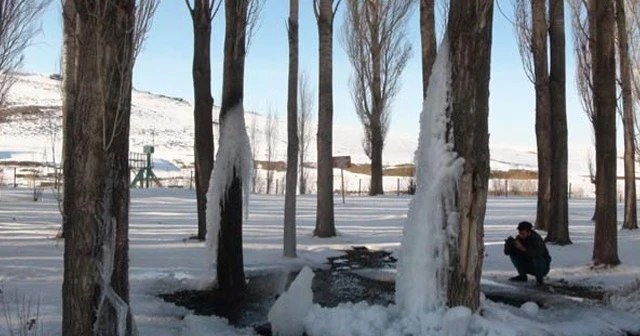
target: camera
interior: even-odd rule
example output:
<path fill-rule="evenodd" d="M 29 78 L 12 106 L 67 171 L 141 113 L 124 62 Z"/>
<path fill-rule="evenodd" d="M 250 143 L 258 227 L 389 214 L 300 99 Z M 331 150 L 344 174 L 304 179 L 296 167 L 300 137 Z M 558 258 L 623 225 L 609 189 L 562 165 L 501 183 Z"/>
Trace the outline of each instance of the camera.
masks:
<path fill-rule="evenodd" d="M 516 254 L 517 250 L 516 249 L 515 242 L 515 238 L 514 238 L 511 236 L 509 236 L 506 240 L 505 238 L 504 249 L 504 254 L 507 255 L 511 255 Z"/>

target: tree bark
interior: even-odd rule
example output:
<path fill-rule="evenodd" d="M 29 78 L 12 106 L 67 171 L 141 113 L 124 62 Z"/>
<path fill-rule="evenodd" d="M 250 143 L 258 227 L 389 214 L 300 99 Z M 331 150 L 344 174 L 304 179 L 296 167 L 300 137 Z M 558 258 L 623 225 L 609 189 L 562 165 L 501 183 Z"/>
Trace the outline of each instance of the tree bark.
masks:
<path fill-rule="evenodd" d="M 384 195 L 383 182 L 383 171 L 382 158 L 384 143 L 381 127 L 372 123 L 371 128 L 371 166 L 371 174 L 369 196 Z"/>
<path fill-rule="evenodd" d="M 422 67 L 423 100 L 426 97 L 428 86 L 433 64 L 435 61 L 437 50 L 437 44 L 435 30 L 435 0 L 420 0 L 420 25 L 421 43 Z"/>
<path fill-rule="evenodd" d="M 214 154 L 213 121 L 212 117 L 213 101 L 211 94 L 211 61 L 210 53 L 211 31 L 210 0 L 195 0 L 193 9 L 191 13 L 194 36 L 194 44 L 192 72 L 194 91 L 194 153 L 198 227 L 197 240 L 206 240 L 206 207 L 207 201 L 206 197 L 214 164 Z"/>
<path fill-rule="evenodd" d="M 451 0 L 447 36 L 450 42 L 451 78 L 451 112 L 453 128 L 454 149 L 465 161 L 462 175 L 459 180 L 457 196 L 457 203 L 460 219 L 459 233 L 456 247 L 451 250 L 448 289 L 448 307 L 463 305 L 475 310 L 480 306 L 480 279 L 484 254 L 483 235 L 483 224 L 485 215 L 489 173 L 489 134 L 488 130 L 489 94 L 489 84 L 493 13 L 493 0 Z"/>
<path fill-rule="evenodd" d="M 537 143 L 538 161 L 538 195 L 536 221 L 536 228 L 540 230 L 548 230 L 551 219 L 551 165 L 552 161 L 551 140 L 551 106 L 549 84 L 547 42 L 547 30 L 546 9 L 545 0 L 532 0 L 532 48 L 534 69 L 536 100 L 536 120 L 535 127 Z"/>
<path fill-rule="evenodd" d="M 333 29 L 333 0 L 318 0 L 317 20 L 319 39 L 319 84 L 318 89 L 319 99 L 317 143 L 317 200 L 316 223 L 314 235 L 320 237 L 331 237 L 336 236 L 334 215 L 333 198 L 332 134 L 333 124 L 333 100 L 332 89 L 333 73 L 332 69 Z"/>
<path fill-rule="evenodd" d="M 382 82 L 382 65 L 383 49 L 380 30 L 383 28 L 381 23 L 383 14 L 379 13 L 379 8 L 381 4 L 378 2 L 371 2 L 371 14 L 367 14 L 373 17 L 373 23 L 369 25 L 371 40 L 371 44 L 372 78 L 370 90 L 371 94 L 372 107 L 370 124 L 371 142 L 371 175 L 369 196 L 384 195 L 383 182 L 382 154 L 384 145 L 383 120 L 384 105 Z"/>
<path fill-rule="evenodd" d="M 67 118 L 74 112 L 71 108 L 75 99 L 76 89 L 77 45 L 77 15 L 74 0 L 65 0 L 62 8 L 63 27 L 62 84 L 62 107 L 63 129 L 67 124 Z M 67 138 L 71 133 L 63 130 L 62 159 L 62 166 L 69 161 L 69 165 L 74 158 L 72 150 L 66 148 L 71 140 Z M 68 219 L 65 214 L 69 211 L 68 207 L 70 204 L 63 202 L 67 197 L 67 189 L 63 188 L 62 230 L 59 237 L 64 238 L 65 228 L 68 224 Z"/>
<path fill-rule="evenodd" d="M 111 289 L 125 304 L 129 302 L 128 262 L 129 167 L 128 163 L 133 55 L 133 30 L 135 18 L 135 0 L 108 0 L 89 2 L 76 0 L 78 26 L 77 37 L 78 44 L 76 64 L 77 76 L 75 98 L 69 107 L 71 112 L 65 121 L 67 155 L 74 154 L 74 160 L 69 160 L 64 168 L 65 200 L 65 209 L 68 220 L 64 256 L 63 303 L 63 318 L 62 333 L 66 335 L 119 335 L 118 329 L 123 328 L 127 336 L 131 334 L 131 315 L 127 305 L 127 320 L 121 325 L 112 302 L 104 297 Z"/>
<path fill-rule="evenodd" d="M 625 203 L 623 228 L 631 230 L 638 228 L 637 219 L 637 206 L 635 168 L 635 136 L 634 132 L 635 122 L 632 91 L 631 65 L 628 38 L 625 4 L 625 0 L 616 0 L 616 18 L 618 38 L 618 49 L 620 68 L 623 113 L 624 151 L 625 196 Z"/>
<path fill-rule="evenodd" d="M 242 178 L 239 171 L 234 168 L 231 183 L 223 193 L 225 202 L 221 202 L 221 215 L 217 259 L 217 271 L 218 287 L 220 291 L 231 298 L 236 298 L 244 292 L 245 286 L 245 278 L 243 266 L 242 233 L 243 218 L 242 213 Z M 222 101 L 220 113 L 220 120 L 223 128 L 226 116 L 233 108 L 243 104 L 244 84 L 244 73 L 246 50 L 246 36 L 248 0 L 225 0 L 225 34 L 223 72 L 223 84 Z"/>
<path fill-rule="evenodd" d="M 595 43 L 594 74 L 593 78 L 594 82 L 593 92 L 595 111 L 596 172 L 596 217 L 593 256 L 594 264 L 616 265 L 620 263 L 617 250 L 616 167 L 617 163 L 616 142 L 616 93 L 615 30 L 614 1 L 595 1 L 595 10 L 588 14 L 594 15 L 595 27 Z"/>
<path fill-rule="evenodd" d="M 565 43 L 564 0 L 550 0 L 549 15 L 550 24 L 549 26 L 551 67 L 549 84 L 551 108 L 551 145 L 552 159 L 549 163 L 551 171 L 551 215 L 546 240 L 559 245 L 571 244 L 569 232 L 568 205 L 568 149 L 566 103 L 566 66 Z"/>
<path fill-rule="evenodd" d="M 297 109 L 298 95 L 298 34 L 298 0 L 290 0 L 289 4 L 290 8 L 288 24 L 289 56 L 288 91 L 287 112 L 288 112 L 287 129 L 288 134 L 287 153 L 286 188 L 285 203 L 284 238 L 284 248 L 283 253 L 285 257 L 296 257 L 296 203 L 297 175 L 299 144 L 298 133 L 298 113 Z"/>

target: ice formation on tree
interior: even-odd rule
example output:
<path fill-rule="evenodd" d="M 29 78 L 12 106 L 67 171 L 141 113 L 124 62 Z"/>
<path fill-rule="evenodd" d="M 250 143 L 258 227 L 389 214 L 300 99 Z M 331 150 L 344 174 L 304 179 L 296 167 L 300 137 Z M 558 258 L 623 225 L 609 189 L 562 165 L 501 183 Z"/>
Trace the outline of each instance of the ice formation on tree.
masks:
<path fill-rule="evenodd" d="M 239 104 L 229 110 L 222 122 L 222 127 L 220 135 L 220 141 L 213 172 L 211 177 L 207 194 L 207 228 L 206 241 L 211 257 L 212 264 L 216 264 L 221 214 L 221 204 L 226 201 L 225 193 L 231 184 L 234 173 L 243 181 L 243 190 L 245 218 L 247 209 L 253 163 L 249 139 L 246 130 L 243 105 Z"/>
<path fill-rule="evenodd" d="M 453 134 L 452 126 L 448 115 L 451 75 L 448 43 L 445 36 L 433 67 L 426 98 L 421 115 L 421 127 L 417 157 L 417 190 L 411 202 L 408 217 L 405 223 L 398 267 L 396 286 L 396 302 L 401 310 L 412 315 L 418 315 L 445 307 L 447 290 L 446 285 L 449 259 L 447 246 L 455 242 L 458 223 L 458 215 L 455 208 L 456 186 L 458 179 L 461 175 L 464 160 L 455 153 L 451 141 Z"/>

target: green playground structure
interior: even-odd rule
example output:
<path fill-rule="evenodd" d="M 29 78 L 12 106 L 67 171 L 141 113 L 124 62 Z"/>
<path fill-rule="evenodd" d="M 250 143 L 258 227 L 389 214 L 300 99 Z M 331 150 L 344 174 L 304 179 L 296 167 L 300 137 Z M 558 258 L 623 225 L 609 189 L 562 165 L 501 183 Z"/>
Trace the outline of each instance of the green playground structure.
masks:
<path fill-rule="evenodd" d="M 143 153 L 129 153 L 129 161 L 130 169 L 136 173 L 135 177 L 129 186 L 136 189 L 136 187 L 143 188 L 149 188 L 150 182 L 153 182 L 158 188 L 163 186 L 153 171 L 153 164 L 152 155 L 154 152 L 154 146 L 148 145 L 143 146 Z"/>

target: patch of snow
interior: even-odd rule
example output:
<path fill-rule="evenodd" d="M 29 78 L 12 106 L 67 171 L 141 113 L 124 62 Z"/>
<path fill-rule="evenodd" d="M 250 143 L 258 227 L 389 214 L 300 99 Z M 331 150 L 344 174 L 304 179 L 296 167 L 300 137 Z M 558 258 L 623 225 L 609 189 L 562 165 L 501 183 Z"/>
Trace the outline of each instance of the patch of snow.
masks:
<path fill-rule="evenodd" d="M 288 290 L 280 295 L 268 313 L 268 320 L 271 325 L 273 335 L 278 336 L 301 336 L 304 331 L 304 319 L 313 305 L 313 294 L 311 288 L 311 284 L 314 277 L 314 273 L 309 267 L 305 266 L 291 284 Z"/>
<path fill-rule="evenodd" d="M 614 294 L 608 298 L 608 303 L 612 306 L 618 309 L 640 315 L 640 279 L 636 279 L 636 280 L 629 284 L 623 287 L 618 291 Z"/>
<path fill-rule="evenodd" d="M 531 316 L 535 316 L 538 314 L 539 310 L 539 309 L 538 305 L 534 302 L 529 301 L 521 305 L 520 309 L 524 311 L 526 313 Z"/>
<path fill-rule="evenodd" d="M 469 327 L 472 317 L 472 313 L 470 309 L 463 306 L 459 306 L 448 309 L 445 313 L 443 319 L 443 334 L 450 336 L 464 336 L 468 334 Z"/>

